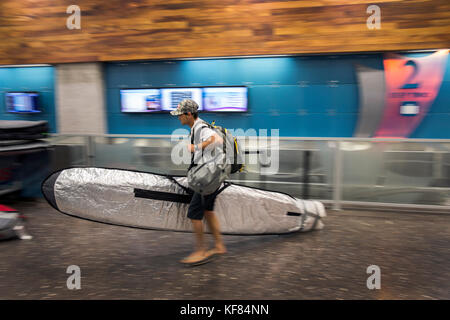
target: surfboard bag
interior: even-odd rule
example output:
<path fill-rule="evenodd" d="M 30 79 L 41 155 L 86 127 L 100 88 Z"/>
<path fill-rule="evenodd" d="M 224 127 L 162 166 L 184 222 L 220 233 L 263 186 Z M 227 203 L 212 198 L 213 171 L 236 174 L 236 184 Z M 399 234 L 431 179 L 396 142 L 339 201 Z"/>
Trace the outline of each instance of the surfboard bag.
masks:
<path fill-rule="evenodd" d="M 42 140 L 5 140 L 0 142 L 0 157 L 4 151 L 4 153 L 12 154 L 16 153 L 17 154 L 23 153 L 26 151 L 28 152 L 32 150 L 37 150 L 50 148 L 51 146 L 50 144 Z"/>
<path fill-rule="evenodd" d="M 179 176 L 168 176 L 151 173 L 114 169 L 88 167 L 86 168 L 68 168 L 51 174 L 43 183 L 41 188 L 44 196 L 55 209 L 68 215 L 103 223 L 140 228 L 192 232 L 192 223 L 187 217 L 187 210 L 192 197 L 192 191 L 187 188 L 187 178 Z M 214 208 L 223 234 L 278 234 L 319 229 L 323 227 L 322 218 L 326 216 L 323 204 L 317 201 L 308 201 L 295 198 L 287 194 L 259 189 L 225 182 L 218 190 Z"/>
<path fill-rule="evenodd" d="M 46 138 L 46 134 L 49 132 L 48 121 L 32 121 L 0 120 L 0 140 L 30 140 Z"/>

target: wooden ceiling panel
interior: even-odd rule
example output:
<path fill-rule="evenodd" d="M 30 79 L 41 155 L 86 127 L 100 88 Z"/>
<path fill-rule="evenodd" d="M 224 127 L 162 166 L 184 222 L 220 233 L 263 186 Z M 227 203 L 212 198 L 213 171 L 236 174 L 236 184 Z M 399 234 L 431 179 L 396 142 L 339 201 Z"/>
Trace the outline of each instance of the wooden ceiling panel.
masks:
<path fill-rule="evenodd" d="M 254 55 L 264 55 L 390 51 L 446 48 L 450 47 L 450 0 L 315 0 L 278 1 L 250 0 L 225 0 L 221 1 L 205 0 L 184 1 L 180 0 L 111 0 L 107 1 L 91 0 L 1 0 L 0 5 L 0 64 L 37 63 L 57 63 L 89 61 L 120 61 L 142 59 L 154 59 Z M 81 8 L 81 30 L 70 30 L 66 27 L 67 7 L 74 4 Z M 374 4 L 381 8 L 381 30 L 369 30 L 366 25 L 369 15 L 366 11 L 368 6 Z"/>

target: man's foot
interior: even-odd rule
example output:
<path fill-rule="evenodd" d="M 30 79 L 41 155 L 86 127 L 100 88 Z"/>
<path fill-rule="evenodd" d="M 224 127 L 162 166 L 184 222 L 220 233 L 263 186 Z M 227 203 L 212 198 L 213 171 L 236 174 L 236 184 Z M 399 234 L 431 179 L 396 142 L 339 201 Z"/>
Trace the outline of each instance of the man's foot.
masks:
<path fill-rule="evenodd" d="M 218 255 L 222 255 L 226 253 L 227 253 L 226 247 L 223 245 L 219 245 L 207 251 L 206 254 L 207 256 Z"/>
<path fill-rule="evenodd" d="M 208 256 L 206 251 L 202 250 L 203 251 L 196 251 L 187 257 L 181 260 L 180 262 L 184 264 L 195 264 L 203 261 L 207 259 L 210 256 Z"/>

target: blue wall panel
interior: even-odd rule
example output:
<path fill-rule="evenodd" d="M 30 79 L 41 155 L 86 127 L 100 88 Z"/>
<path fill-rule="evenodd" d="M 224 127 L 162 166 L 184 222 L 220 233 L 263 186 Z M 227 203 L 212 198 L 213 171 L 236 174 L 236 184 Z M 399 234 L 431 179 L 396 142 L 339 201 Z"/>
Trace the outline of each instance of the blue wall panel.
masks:
<path fill-rule="evenodd" d="M 410 137 L 411 138 L 418 138 L 441 139 L 450 139 L 450 113 L 434 114 L 429 113 L 425 117 L 421 123 Z"/>
<path fill-rule="evenodd" d="M 0 120 L 30 120 L 34 121 L 41 120 L 46 120 L 49 122 L 50 132 L 55 133 L 57 129 L 56 126 L 56 122 L 54 88 L 54 67 L 15 67 L 13 68 L 0 68 Z M 5 97 L 5 93 L 9 91 L 37 91 L 40 95 L 40 102 L 43 112 L 36 114 L 15 114 L 6 112 Z"/>
<path fill-rule="evenodd" d="M 448 81 L 443 81 L 439 92 L 434 102 L 430 108 L 428 113 L 447 113 L 447 115 L 450 111 L 450 80 Z"/>

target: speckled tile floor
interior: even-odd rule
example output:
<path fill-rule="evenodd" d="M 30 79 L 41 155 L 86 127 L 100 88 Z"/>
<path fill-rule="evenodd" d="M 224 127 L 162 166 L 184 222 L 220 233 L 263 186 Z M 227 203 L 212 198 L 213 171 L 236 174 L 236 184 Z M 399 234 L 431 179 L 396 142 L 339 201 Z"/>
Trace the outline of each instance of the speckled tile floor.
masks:
<path fill-rule="evenodd" d="M 60 214 L 41 200 L 7 203 L 29 216 L 28 229 L 34 240 L 13 240 L 0 242 L 0 299 L 238 299 L 446 299 L 450 299 L 450 215 L 359 211 L 329 211 L 322 231 L 276 236 L 224 236 L 229 253 L 208 264 L 196 267 L 185 267 L 178 261 L 191 252 L 194 241 L 193 234 L 135 229 L 90 222 Z M 69 290 L 65 284 L 69 276 L 66 271 L 71 264 L 81 268 L 81 290 Z M 381 271 L 381 289 L 369 290 L 366 285 L 369 265 L 378 265 Z"/>

